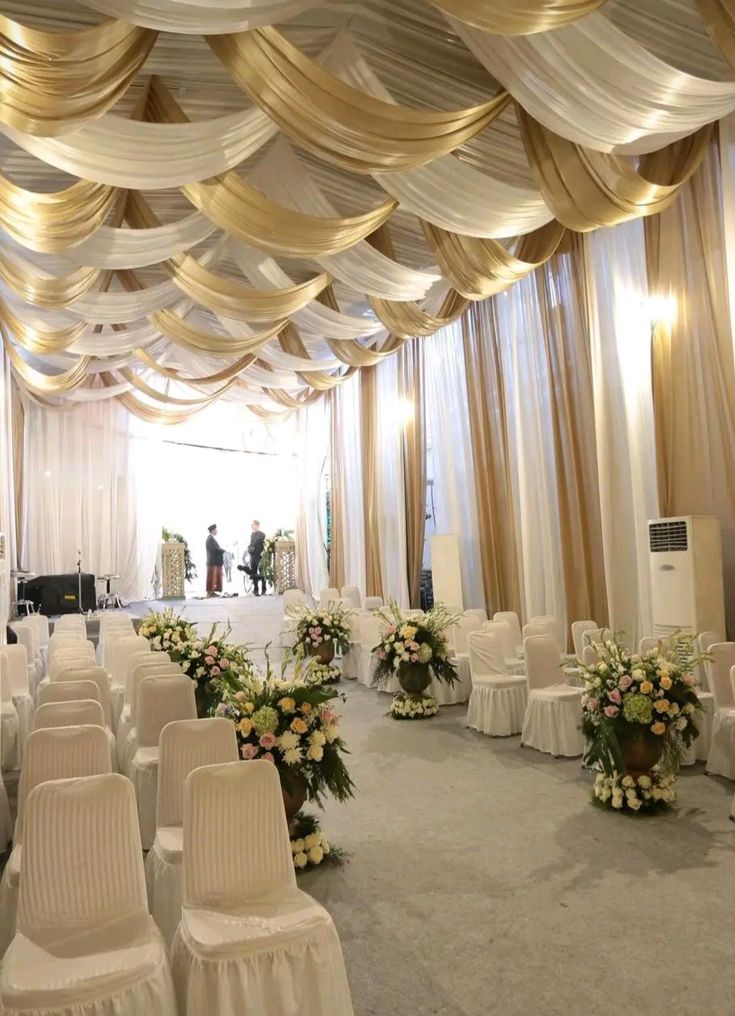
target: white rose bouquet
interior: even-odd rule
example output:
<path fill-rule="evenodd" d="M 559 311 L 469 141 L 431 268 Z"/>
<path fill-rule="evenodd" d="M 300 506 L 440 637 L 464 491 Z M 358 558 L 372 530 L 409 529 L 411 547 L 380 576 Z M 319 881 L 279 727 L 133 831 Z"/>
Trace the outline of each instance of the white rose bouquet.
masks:
<path fill-rule="evenodd" d="M 170 607 L 162 612 L 150 611 L 142 620 L 138 630 L 138 634 L 148 639 L 153 650 L 168 652 L 177 650 L 180 645 L 195 638 L 195 627 L 180 615 L 174 613 Z"/>

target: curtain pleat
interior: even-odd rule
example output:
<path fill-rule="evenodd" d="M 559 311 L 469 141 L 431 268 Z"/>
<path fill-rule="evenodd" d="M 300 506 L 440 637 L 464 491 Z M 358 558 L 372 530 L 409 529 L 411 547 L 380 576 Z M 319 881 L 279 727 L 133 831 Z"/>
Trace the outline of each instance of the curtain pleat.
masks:
<path fill-rule="evenodd" d="M 330 533 L 329 580 L 332 587 L 341 588 L 345 583 L 345 548 L 344 529 L 347 522 L 345 507 L 344 474 L 344 460 L 345 450 L 343 429 L 341 423 L 340 393 L 338 389 L 333 389 L 327 393 L 330 418 Z"/>
<path fill-rule="evenodd" d="M 377 414 L 376 367 L 365 367 L 360 372 L 360 416 L 362 457 L 363 513 L 365 553 L 366 596 L 383 596 L 383 589 L 380 556 L 379 501 L 377 459 L 379 452 L 377 440 Z"/>
<path fill-rule="evenodd" d="M 425 531 L 426 499 L 426 452 L 424 344 L 414 340 L 405 344 L 398 354 L 399 387 L 403 398 L 413 403 L 413 413 L 405 422 L 402 434 L 403 464 L 406 528 L 407 575 L 410 603 L 413 608 L 420 607 L 421 577 Z"/>

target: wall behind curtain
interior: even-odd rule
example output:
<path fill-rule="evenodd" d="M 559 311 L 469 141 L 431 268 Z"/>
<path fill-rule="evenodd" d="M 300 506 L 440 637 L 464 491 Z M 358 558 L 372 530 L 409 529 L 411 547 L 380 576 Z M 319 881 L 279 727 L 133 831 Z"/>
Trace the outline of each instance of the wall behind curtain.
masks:
<path fill-rule="evenodd" d="M 163 521 L 156 505 L 154 479 L 159 448 L 138 438 L 135 419 L 112 402 L 89 403 L 72 410 L 52 412 L 27 401 L 25 408 L 25 516 L 23 520 L 25 565 L 37 574 L 75 572 L 78 550 L 82 551 L 82 569 L 99 575 L 108 572 L 119 573 L 118 591 L 125 600 L 141 600 L 149 591 Z"/>

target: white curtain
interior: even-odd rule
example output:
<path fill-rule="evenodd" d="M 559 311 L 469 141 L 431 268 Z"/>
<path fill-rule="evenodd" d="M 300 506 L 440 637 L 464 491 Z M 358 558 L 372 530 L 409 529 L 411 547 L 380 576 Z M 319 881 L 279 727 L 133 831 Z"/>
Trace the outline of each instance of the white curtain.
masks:
<path fill-rule="evenodd" d="M 480 559 L 478 553 L 479 533 L 473 477 L 471 443 L 461 326 L 455 322 L 426 341 L 430 343 L 426 360 L 426 396 L 425 400 L 427 443 L 431 449 L 430 458 L 433 484 L 434 524 L 427 532 L 458 534 L 459 539 L 464 603 L 465 608 L 482 606 L 484 602 Z"/>
<path fill-rule="evenodd" d="M 295 532 L 297 547 L 297 560 L 305 563 L 306 575 L 297 575 L 297 581 L 305 591 L 317 596 L 321 590 L 329 585 L 328 578 L 326 548 L 326 490 L 325 477 L 328 466 L 329 446 L 329 421 L 326 409 L 326 400 L 322 399 L 306 407 L 299 413 L 298 505 Z"/>
<path fill-rule="evenodd" d="M 611 627 L 624 633 L 625 640 L 633 644 L 652 630 L 648 560 L 647 521 L 658 516 L 658 505 L 651 367 L 651 325 L 646 305 L 647 283 L 643 221 L 636 221 L 584 235 L 584 246 L 590 305 L 593 383 L 604 560 Z"/>
<path fill-rule="evenodd" d="M 359 372 L 337 388 L 337 396 L 340 402 L 342 430 L 344 474 L 343 478 L 345 517 L 343 521 L 344 545 L 344 584 L 357 586 L 364 595 L 366 586 L 363 492 L 361 425 L 361 398 Z"/>
<path fill-rule="evenodd" d="M 555 453 L 550 411 L 550 387 L 553 383 L 544 351 L 544 333 L 535 279 L 529 276 L 495 298 L 496 317 L 508 418 L 511 476 L 524 618 L 546 614 L 556 617 L 559 627 L 559 636 L 563 638 L 567 630 L 557 493 Z"/>
<path fill-rule="evenodd" d="M 735 342 L 735 112 L 720 120 L 718 125 L 721 178 L 723 235 L 725 243 L 725 256 L 732 337 Z"/>
<path fill-rule="evenodd" d="M 84 404 L 72 410 L 50 411 L 27 401 L 25 409 L 25 565 L 38 574 L 68 573 L 76 570 L 77 552 L 81 550 L 83 570 L 94 574 L 115 573 L 121 575 L 116 588 L 124 600 L 141 600 L 148 594 L 162 528 L 154 482 L 159 446 L 137 436 L 141 430 L 134 418 L 118 405 L 107 402 Z M 201 477 L 192 476 L 191 483 L 203 482 Z"/>
<path fill-rule="evenodd" d="M 15 551 L 15 513 L 13 471 L 13 436 L 11 401 L 11 376 L 9 363 L 4 352 L 0 352 L 0 533 L 4 538 L 4 554 L 0 559 L 0 625 L 4 626 L 9 615 L 11 592 L 10 570 L 14 567 Z"/>
<path fill-rule="evenodd" d="M 378 411 L 377 444 L 378 453 L 377 474 L 379 505 L 378 521 L 380 562 L 384 596 L 393 598 L 403 608 L 410 607 L 407 577 L 406 512 L 405 503 L 402 430 L 396 411 L 400 396 L 398 380 L 399 357 L 393 356 L 380 363 L 376 372 Z"/>

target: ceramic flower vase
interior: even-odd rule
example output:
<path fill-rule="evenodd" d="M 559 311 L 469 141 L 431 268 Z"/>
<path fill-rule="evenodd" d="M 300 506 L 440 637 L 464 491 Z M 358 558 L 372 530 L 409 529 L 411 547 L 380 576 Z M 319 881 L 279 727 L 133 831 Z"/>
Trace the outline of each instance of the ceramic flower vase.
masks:
<path fill-rule="evenodd" d="M 619 741 L 625 766 L 625 772 L 632 776 L 636 776 L 649 773 L 660 759 L 663 749 L 663 736 L 654 734 L 644 726 L 629 724 L 625 734 L 619 734 Z"/>
<path fill-rule="evenodd" d="M 420 663 L 400 662 L 397 673 L 399 683 L 404 692 L 410 695 L 421 695 L 431 682 L 430 664 L 426 663 Z"/>
<path fill-rule="evenodd" d="M 321 664 L 329 664 L 333 661 L 335 653 L 334 641 L 325 641 L 318 646 L 312 647 L 310 651 L 312 656 L 316 657 Z"/>
<path fill-rule="evenodd" d="M 296 816 L 303 806 L 307 797 L 307 784 L 305 778 L 299 774 L 290 774 L 287 787 L 282 779 L 281 784 L 284 807 L 289 828 L 291 831 Z"/>

